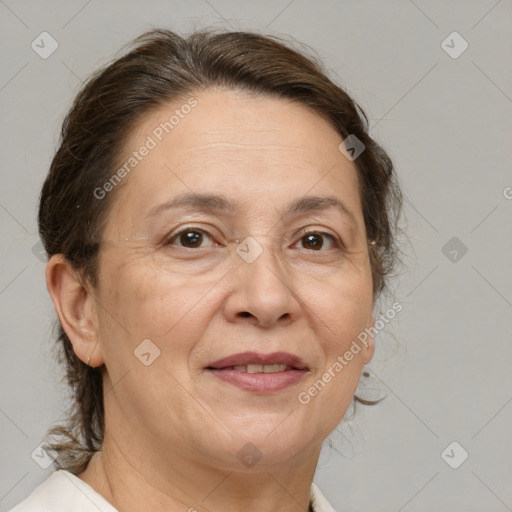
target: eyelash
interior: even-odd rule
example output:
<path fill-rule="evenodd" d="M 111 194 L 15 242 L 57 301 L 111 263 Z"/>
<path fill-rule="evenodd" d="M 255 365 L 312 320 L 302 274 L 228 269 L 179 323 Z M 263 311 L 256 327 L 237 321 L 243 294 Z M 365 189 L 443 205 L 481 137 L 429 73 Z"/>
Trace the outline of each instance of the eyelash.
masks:
<path fill-rule="evenodd" d="M 329 233 L 318 230 L 303 230 L 299 233 L 298 244 L 306 235 L 313 234 L 320 235 L 324 237 L 330 238 L 334 243 L 336 247 L 335 248 L 340 250 L 344 248 L 343 244 L 339 238 Z M 164 243 L 165 246 L 169 245 L 173 245 L 173 240 L 177 239 L 181 234 L 189 232 L 196 232 L 200 233 L 205 234 L 213 240 L 213 236 L 207 231 L 203 229 L 189 226 L 184 228 L 178 232 L 173 234 L 166 239 Z M 183 249 L 194 250 L 201 249 L 201 247 L 195 248 L 190 248 L 188 247 L 176 246 Z M 325 252 L 329 250 L 315 250 L 311 249 L 308 251 L 315 252 Z"/>

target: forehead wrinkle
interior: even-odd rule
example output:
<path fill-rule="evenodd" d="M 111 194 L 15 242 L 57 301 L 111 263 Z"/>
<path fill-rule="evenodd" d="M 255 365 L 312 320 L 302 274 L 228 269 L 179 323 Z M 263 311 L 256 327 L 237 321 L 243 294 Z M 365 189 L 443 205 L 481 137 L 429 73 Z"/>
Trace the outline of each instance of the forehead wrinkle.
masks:
<path fill-rule="evenodd" d="M 178 171 L 185 171 L 205 167 L 205 161 L 210 166 L 226 169 L 243 161 L 245 169 L 248 164 L 256 170 L 258 166 L 269 167 L 277 166 L 285 171 L 287 175 L 295 169 L 310 169 L 320 176 L 333 166 L 332 160 L 324 154 L 320 154 L 300 146 L 269 144 L 216 143 L 194 146 L 190 148 L 180 148 L 179 153 L 172 154 L 171 166 Z M 237 172 L 237 167 L 232 170 Z"/>
<path fill-rule="evenodd" d="M 275 152 L 277 151 L 299 153 L 306 155 L 310 155 L 314 152 L 309 148 L 304 148 L 304 146 L 299 144 L 286 144 L 264 143 L 247 142 L 237 141 L 212 141 L 199 144 L 186 148 L 180 147 L 180 153 L 195 153 L 200 154 L 211 151 L 212 149 L 217 150 L 247 149 L 262 150 Z"/>

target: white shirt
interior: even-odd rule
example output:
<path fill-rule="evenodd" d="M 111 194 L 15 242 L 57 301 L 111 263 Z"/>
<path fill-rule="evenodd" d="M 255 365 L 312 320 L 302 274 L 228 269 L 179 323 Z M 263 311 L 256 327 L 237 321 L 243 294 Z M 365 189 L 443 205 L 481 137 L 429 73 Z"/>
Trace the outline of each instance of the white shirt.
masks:
<path fill-rule="evenodd" d="M 65 470 L 55 470 L 47 479 L 37 486 L 27 498 L 13 508 L 10 512 L 118 512 L 107 500 L 86 483 L 70 472 Z M 311 496 L 314 512 L 336 512 L 329 503 L 316 484 L 313 482 L 311 488 Z"/>

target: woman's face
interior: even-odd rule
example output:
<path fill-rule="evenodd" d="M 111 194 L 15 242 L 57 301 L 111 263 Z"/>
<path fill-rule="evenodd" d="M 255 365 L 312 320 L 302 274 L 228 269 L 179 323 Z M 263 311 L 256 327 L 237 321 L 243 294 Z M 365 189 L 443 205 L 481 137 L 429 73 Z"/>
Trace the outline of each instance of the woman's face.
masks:
<path fill-rule="evenodd" d="M 127 171 L 109 217 L 100 254 L 99 287 L 96 291 L 99 332 L 97 351 L 114 387 L 106 396 L 107 429 L 118 429 L 163 460 L 176 453 L 226 467 L 248 467 L 261 456 L 257 464 L 275 464 L 318 452 L 324 439 L 341 420 L 355 392 L 363 365 L 373 354 L 373 340 L 353 348 L 358 335 L 373 324 L 371 274 L 355 165 L 337 149 L 342 139 L 327 122 L 305 108 L 284 100 L 232 91 L 212 90 L 193 95 L 196 100 L 164 106 L 148 115 L 130 135 L 120 161 Z"/>

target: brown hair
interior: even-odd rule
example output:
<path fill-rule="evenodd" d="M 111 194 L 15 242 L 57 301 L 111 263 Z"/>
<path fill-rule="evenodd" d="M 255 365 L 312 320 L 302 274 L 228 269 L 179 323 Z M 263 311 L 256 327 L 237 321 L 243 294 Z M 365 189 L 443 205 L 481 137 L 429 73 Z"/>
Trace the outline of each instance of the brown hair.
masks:
<path fill-rule="evenodd" d="M 402 198 L 391 160 L 381 146 L 368 135 L 368 119 L 363 111 L 346 92 L 331 81 L 319 62 L 276 37 L 244 32 L 201 31 L 184 38 L 168 30 L 159 29 L 148 32 L 135 39 L 131 51 L 94 73 L 78 94 L 63 122 L 60 145 L 53 159 L 40 196 L 38 218 L 39 232 L 48 256 L 63 254 L 87 285 L 97 288 L 99 242 L 111 208 L 120 187 L 116 187 L 107 197 L 99 201 L 92 192 L 111 178 L 130 129 L 150 110 L 198 91 L 213 87 L 244 90 L 252 93 L 284 98 L 300 103 L 323 117 L 344 138 L 353 133 L 364 145 L 366 150 L 354 161 L 357 168 L 367 239 L 376 243 L 368 246 L 372 273 L 374 300 L 387 288 L 387 280 L 397 261 L 395 236 Z M 93 454 L 102 448 L 104 430 L 102 368 L 89 367 L 76 356 L 67 334 L 58 320 L 57 342 L 60 352 L 59 361 L 65 364 L 68 384 L 73 393 L 72 406 L 65 423 L 49 430 L 48 435 L 56 437 L 45 446 L 55 459 L 55 466 L 77 474 L 84 470 Z M 377 403 L 354 396 L 354 401 L 368 404 Z"/>

